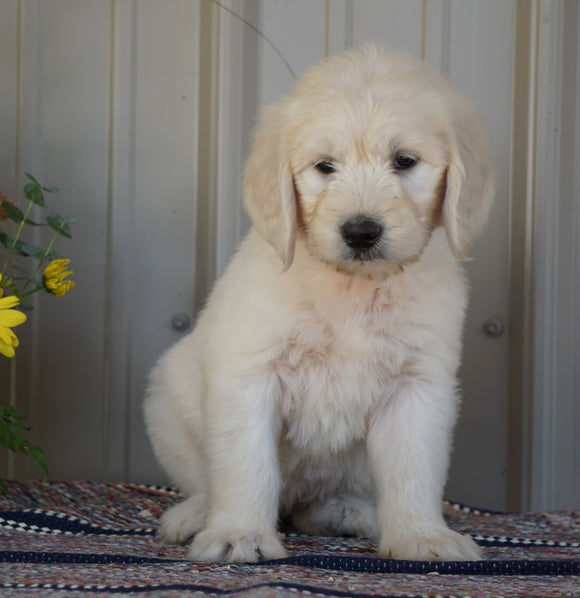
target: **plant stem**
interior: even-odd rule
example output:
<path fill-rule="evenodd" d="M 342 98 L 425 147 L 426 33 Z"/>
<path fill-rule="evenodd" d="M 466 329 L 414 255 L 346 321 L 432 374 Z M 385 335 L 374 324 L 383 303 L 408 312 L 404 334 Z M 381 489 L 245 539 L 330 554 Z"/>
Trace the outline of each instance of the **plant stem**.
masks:
<path fill-rule="evenodd" d="M 59 233 L 54 232 L 53 236 L 46 250 L 42 259 L 40 259 L 38 264 L 36 268 L 22 289 L 24 291 L 26 288 L 34 278 L 40 269 L 42 265 L 46 260 L 55 241 Z M 40 284 L 35 290 L 23 295 L 26 296 L 43 287 Z"/>
<path fill-rule="evenodd" d="M 13 240 L 12 244 L 8 247 L 8 254 L 3 265 L 2 272 L 6 272 L 7 267 L 11 257 L 13 253 L 14 248 L 18 240 L 24 226 L 26 219 L 27 219 L 33 204 L 33 203 L 30 199 L 25 213 L 23 218 L 20 223 L 16 235 Z"/>
<path fill-rule="evenodd" d="M 297 76 L 282 53 L 274 43 L 256 27 L 240 15 L 217 0 L 209 0 L 213 3 L 236 18 L 260 37 L 273 49 L 282 61 L 294 80 L 296 80 Z"/>
<path fill-rule="evenodd" d="M 43 285 L 41 284 L 39 284 L 33 289 L 25 293 L 22 293 L 22 297 L 26 297 L 38 291 L 43 289 Z"/>

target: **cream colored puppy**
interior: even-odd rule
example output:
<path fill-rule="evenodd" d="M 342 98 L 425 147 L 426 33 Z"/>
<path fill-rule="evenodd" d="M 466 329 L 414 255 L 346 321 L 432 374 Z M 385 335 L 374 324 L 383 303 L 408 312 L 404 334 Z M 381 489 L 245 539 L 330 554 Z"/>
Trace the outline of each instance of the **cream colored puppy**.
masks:
<path fill-rule="evenodd" d="M 282 516 L 305 533 L 377 537 L 380 556 L 408 559 L 478 559 L 480 553 L 474 541 L 448 529 L 441 515 L 441 502 L 458 403 L 456 373 L 459 363 L 467 287 L 460 261 L 488 216 L 494 185 L 490 153 L 481 124 L 471 103 L 451 90 L 447 82 L 422 63 L 369 45 L 311 67 L 288 95 L 264 111 L 247 169 L 244 187 L 245 202 L 255 226 L 216 285 L 194 331 L 167 352 L 153 370 L 145 406 L 146 423 L 158 459 L 187 498 L 164 514 L 159 534 L 170 543 L 193 539 L 188 557 L 194 560 L 254 561 L 286 555 L 276 526 Z"/>

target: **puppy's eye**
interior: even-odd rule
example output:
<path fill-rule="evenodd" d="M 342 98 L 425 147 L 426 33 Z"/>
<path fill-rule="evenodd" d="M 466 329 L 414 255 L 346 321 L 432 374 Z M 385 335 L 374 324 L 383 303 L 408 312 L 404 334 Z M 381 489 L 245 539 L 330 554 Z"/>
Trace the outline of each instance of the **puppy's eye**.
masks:
<path fill-rule="evenodd" d="M 321 174 L 325 175 L 329 175 L 335 172 L 335 169 L 333 165 L 330 161 L 322 160 L 324 161 L 316 162 L 315 167 Z"/>
<path fill-rule="evenodd" d="M 411 168 L 417 163 L 417 159 L 411 156 L 404 154 L 400 154 L 395 157 L 394 164 L 396 170 L 406 170 Z"/>

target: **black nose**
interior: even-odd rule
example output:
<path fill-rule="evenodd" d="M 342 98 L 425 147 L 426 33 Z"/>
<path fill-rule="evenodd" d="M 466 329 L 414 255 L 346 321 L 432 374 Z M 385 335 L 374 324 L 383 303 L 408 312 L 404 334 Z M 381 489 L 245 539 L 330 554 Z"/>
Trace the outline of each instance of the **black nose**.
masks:
<path fill-rule="evenodd" d="M 357 217 L 345 222 L 340 229 L 342 237 L 348 246 L 354 249 L 363 250 L 372 248 L 380 239 L 383 233 L 383 226 L 378 222 L 372 219 L 361 217 Z"/>

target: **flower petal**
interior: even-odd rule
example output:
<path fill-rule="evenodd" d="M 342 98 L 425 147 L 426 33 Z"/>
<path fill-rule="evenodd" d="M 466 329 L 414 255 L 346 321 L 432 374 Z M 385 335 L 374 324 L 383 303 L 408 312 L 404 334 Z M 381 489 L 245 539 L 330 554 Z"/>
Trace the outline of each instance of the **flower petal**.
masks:
<path fill-rule="evenodd" d="M 4 310 L 0 312 L 0 325 L 11 327 L 17 326 L 23 324 L 27 318 L 25 314 L 19 311 L 13 310 Z"/>
<path fill-rule="evenodd" d="M 19 299 L 16 296 L 12 295 L 6 297 L 0 298 L 0 310 L 9 309 L 13 308 L 20 303 Z"/>
<path fill-rule="evenodd" d="M 12 339 L 13 333 L 10 328 L 6 327 L 7 326 L 0 325 L 0 343 L 2 343 L 12 345 Z"/>
<path fill-rule="evenodd" d="M 0 341 L 0 353 L 5 356 L 9 358 L 10 358 L 14 357 L 15 353 L 14 348 L 11 346 L 4 343 Z"/>
<path fill-rule="evenodd" d="M 62 271 L 65 270 L 66 266 L 70 263 L 70 259 L 57 259 L 50 262 L 44 271 L 44 276 L 48 278 L 57 275 Z"/>

